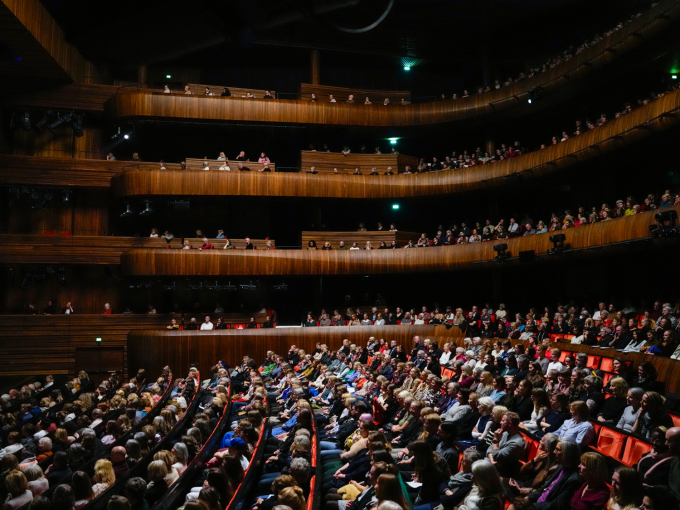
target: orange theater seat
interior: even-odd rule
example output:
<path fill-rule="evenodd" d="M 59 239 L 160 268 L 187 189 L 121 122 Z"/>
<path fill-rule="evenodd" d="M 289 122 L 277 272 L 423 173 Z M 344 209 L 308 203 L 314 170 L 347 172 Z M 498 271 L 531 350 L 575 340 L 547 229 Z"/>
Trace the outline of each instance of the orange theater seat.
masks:
<path fill-rule="evenodd" d="M 679 427 L 680 425 L 680 416 L 679 416 L 671 414 L 670 415 L 673 421 L 675 427 Z"/>
<path fill-rule="evenodd" d="M 559 362 L 564 362 L 567 356 L 571 355 L 571 353 L 567 351 L 562 351 L 561 354 Z"/>
<path fill-rule="evenodd" d="M 315 479 L 315 475 L 311 477 L 310 484 L 310 491 L 307 503 L 307 510 L 312 510 L 313 506 L 314 497 Z"/>
<path fill-rule="evenodd" d="M 605 357 L 601 358 L 600 370 L 607 372 L 613 372 L 613 358 Z"/>
<path fill-rule="evenodd" d="M 652 446 L 643 440 L 630 436 L 627 441 L 621 461 L 625 464 L 629 466 L 635 465 L 643 455 L 652 450 Z"/>
<path fill-rule="evenodd" d="M 626 440 L 626 435 L 615 430 L 604 427 L 602 427 L 598 436 L 597 445 L 593 448 L 604 455 L 612 458 L 618 460 L 621 458 L 621 453 Z"/>
<path fill-rule="evenodd" d="M 592 355 L 588 355 L 587 362 L 587 367 L 592 369 L 595 370 L 599 369 L 601 361 L 602 358 L 598 356 Z"/>

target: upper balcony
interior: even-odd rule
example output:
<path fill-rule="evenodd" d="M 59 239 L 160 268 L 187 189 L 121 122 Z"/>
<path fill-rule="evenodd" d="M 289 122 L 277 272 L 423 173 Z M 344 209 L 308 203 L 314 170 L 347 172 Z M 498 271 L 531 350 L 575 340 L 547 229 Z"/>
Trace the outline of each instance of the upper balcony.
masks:
<path fill-rule="evenodd" d="M 625 55 L 674 24 L 680 16 L 680 4 L 673 0 L 664 0 L 620 30 L 614 32 L 598 43 L 555 67 L 509 86 L 459 99 L 417 104 L 383 106 L 382 101 L 370 105 L 293 100 L 189 95 L 140 90 L 130 91 L 123 89 L 107 101 L 105 111 L 110 118 L 116 120 L 167 118 L 212 121 L 232 121 L 318 125 L 396 127 L 421 126 L 455 122 L 498 113 L 521 114 L 532 94 L 538 91 L 546 97 L 563 88 L 572 87 L 595 71 L 615 61 L 625 59 Z"/>

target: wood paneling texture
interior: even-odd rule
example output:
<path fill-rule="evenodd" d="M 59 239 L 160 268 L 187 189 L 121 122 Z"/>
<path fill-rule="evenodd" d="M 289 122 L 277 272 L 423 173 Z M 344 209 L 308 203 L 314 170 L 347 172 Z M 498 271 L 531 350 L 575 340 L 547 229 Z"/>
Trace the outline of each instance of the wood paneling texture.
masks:
<path fill-rule="evenodd" d="M 117 93 L 119 87 L 114 85 L 107 85 L 80 83 L 76 83 L 54 86 L 47 86 L 43 83 L 38 86 L 28 88 L 24 86 L 18 88 L 9 84 L 0 85 L 3 92 L 3 101 L 6 106 L 31 107 L 54 109 L 68 109 L 83 113 L 89 113 L 99 115 L 103 114 L 105 102 Z"/>
<path fill-rule="evenodd" d="M 192 170 L 199 170 L 203 171 L 203 163 L 207 161 L 211 170 L 219 171 L 219 168 L 224 161 L 199 159 L 193 158 L 187 158 L 186 161 L 187 169 Z M 238 171 L 238 164 L 241 163 L 246 167 L 251 169 L 251 171 L 260 171 L 265 165 L 256 161 L 249 161 L 241 162 L 234 160 L 228 160 L 227 162 L 232 171 Z M 271 162 L 268 166 L 273 171 L 275 171 L 276 167 L 275 163 Z"/>
<path fill-rule="evenodd" d="M 398 105 L 386 107 L 381 103 L 372 105 L 302 101 L 298 100 L 274 100 L 207 97 L 141 92 L 119 93 L 106 103 L 106 112 L 112 118 L 166 117 L 217 120 L 240 120 L 244 121 L 364 126 L 411 126 L 451 122 L 514 108 L 526 101 L 531 90 L 540 86 L 547 93 L 589 75 L 594 71 L 623 56 L 656 34 L 671 26 L 680 16 L 680 6 L 673 0 L 665 0 L 631 23 L 607 37 L 601 42 L 548 71 L 499 89 L 462 99 L 402 106 Z"/>
<path fill-rule="evenodd" d="M 157 374 L 165 364 L 175 367 L 189 367 L 190 363 L 197 362 L 202 371 L 209 370 L 215 359 L 220 359 L 232 365 L 238 363 L 244 355 L 250 355 L 260 364 L 269 349 L 285 356 L 290 346 L 295 345 L 309 353 L 314 351 L 316 343 L 324 343 L 333 349 L 339 348 L 346 337 L 358 345 L 365 346 L 369 337 L 383 338 L 387 341 L 395 340 L 409 352 L 412 348 L 414 335 L 419 335 L 422 339 L 429 338 L 438 342 L 440 349 L 447 341 L 463 347 L 463 336 L 458 327 L 434 326 L 405 326 L 300 328 L 232 332 L 228 331 L 200 332 L 132 331 L 129 336 L 128 348 L 129 372 L 133 374 L 140 366 Z M 557 343 L 553 345 L 567 352 L 585 352 L 596 356 L 613 358 L 619 356 L 636 365 L 643 361 L 651 361 L 658 371 L 658 380 L 666 382 L 666 392 L 680 394 L 680 362 L 667 358 L 636 353 L 621 353 L 611 349 L 590 348 L 586 346 Z M 514 345 L 520 341 L 511 341 Z"/>
<path fill-rule="evenodd" d="M 339 173 L 350 174 L 358 167 L 364 175 L 369 174 L 374 166 L 381 175 L 385 173 L 389 166 L 395 174 L 404 173 L 406 165 L 410 166 L 412 173 L 417 168 L 417 157 L 394 154 L 363 154 L 351 153 L 346 156 L 341 153 L 313 151 L 301 151 L 301 172 L 309 172 L 313 165 L 318 173 L 333 173 L 336 167 Z"/>
<path fill-rule="evenodd" d="M 411 91 L 405 91 L 372 90 L 347 87 L 336 87 L 336 86 L 300 83 L 300 100 L 310 100 L 312 92 L 316 95 L 319 102 L 329 102 L 331 93 L 338 102 L 345 102 L 348 98 L 350 94 L 353 94 L 355 103 L 363 104 L 367 95 L 372 103 L 382 105 L 385 98 L 389 99 L 391 103 L 400 104 L 402 99 L 409 101 L 411 100 Z"/>
<path fill-rule="evenodd" d="M 395 341 L 411 349 L 413 336 L 419 335 L 423 338 L 432 338 L 439 335 L 460 335 L 460 330 L 455 326 L 449 329 L 445 326 L 422 326 L 376 326 L 293 328 L 283 328 L 233 331 L 229 330 L 207 332 L 173 331 L 132 331 L 129 336 L 128 347 L 128 363 L 130 372 L 143 365 L 148 372 L 157 373 L 156 364 L 162 367 L 169 363 L 174 367 L 188 368 L 192 362 L 197 362 L 202 373 L 209 373 L 216 360 L 221 359 L 233 366 L 239 362 L 245 355 L 249 355 L 259 362 L 264 359 L 268 350 L 285 355 L 290 345 L 294 344 L 309 354 L 314 351 L 316 343 L 324 343 L 334 349 L 340 348 L 343 338 L 365 345 L 370 336 Z"/>
<path fill-rule="evenodd" d="M 181 315 L 78 315 L 32 316 L 0 315 L 0 329 L 4 332 L 0 338 L 0 354 L 3 375 L 29 375 L 68 374 L 74 377 L 80 369 L 96 371 L 102 369 L 126 370 L 127 378 L 127 356 L 128 334 L 133 330 L 167 331 L 166 327 L 172 318 L 180 319 Z M 218 314 L 228 323 L 240 323 L 247 322 L 251 316 L 261 319 L 263 314 Z M 102 365 L 83 366 L 76 363 L 79 353 L 82 359 L 100 358 Z M 235 334 L 266 330 L 233 330 Z M 103 339 L 101 343 L 94 341 L 98 337 Z"/>
<path fill-rule="evenodd" d="M 153 248 L 163 252 L 168 247 L 176 251 L 181 251 L 181 238 L 174 238 L 169 244 L 163 238 L 119 237 L 108 237 L 97 232 L 106 230 L 106 218 L 92 197 L 92 213 L 86 205 L 77 208 L 73 220 L 70 215 L 54 215 L 54 222 L 46 223 L 52 217 L 45 213 L 42 225 L 54 227 L 63 221 L 65 231 L 69 231 L 72 220 L 76 230 L 76 235 L 70 236 L 61 235 L 62 230 L 47 228 L 46 230 L 56 231 L 57 235 L 34 235 L 12 234 L 0 235 L 0 263 L 15 264 L 83 264 L 92 265 L 103 264 L 116 265 L 120 264 L 122 254 L 132 249 L 141 248 Z M 266 240 L 254 239 L 250 241 L 259 249 L 264 251 L 266 247 Z M 216 250 L 223 251 L 224 240 L 210 239 Z M 243 250 L 246 241 L 238 239 L 232 241 L 237 250 Z M 202 245 L 202 240 L 197 238 L 187 238 L 195 249 Z M 78 235 L 78 231 L 85 233 L 94 232 L 94 235 Z M 60 211 L 68 214 L 70 209 Z"/>
<path fill-rule="evenodd" d="M 8 10 L 22 26 L 21 41 L 25 41 L 26 49 L 30 48 L 35 56 L 44 53 L 39 61 L 33 60 L 34 65 L 39 63 L 41 67 L 52 67 L 56 64 L 70 81 L 92 83 L 100 80 L 99 74 L 92 64 L 86 61 L 75 47 L 67 42 L 64 33 L 39 0 L 2 0 L 3 10 Z M 32 60 L 26 55 L 25 60 L 30 65 Z M 48 77 L 53 74 L 61 79 L 55 69 Z M 28 41 L 32 36 L 33 40 L 30 46 Z M 11 40 L 16 43 L 18 35 Z M 18 48 L 13 48 L 16 53 Z M 3 30 L 3 36 L 7 36 Z M 19 56 L 23 56 L 20 52 Z"/>
<path fill-rule="evenodd" d="M 99 159 L 103 157 L 102 150 L 101 129 L 90 127 L 84 127 L 82 137 L 76 137 L 72 129 L 63 125 L 53 134 L 48 129 L 41 133 L 36 130 L 26 131 L 19 129 L 14 132 L 14 155 L 35 156 L 45 158 L 58 158 Z"/>
<path fill-rule="evenodd" d="M 491 164 L 463 169 L 409 175 L 379 176 L 362 175 L 358 176 L 296 173 L 218 172 L 156 170 L 146 171 L 127 170 L 112 179 L 113 190 L 120 196 L 151 195 L 239 195 L 349 198 L 391 198 L 451 194 L 503 185 L 505 176 L 519 173 L 526 179 L 535 178 L 570 167 L 650 136 L 679 124 L 680 90 L 676 90 L 628 114 L 559 144 L 518 157 Z"/>
<path fill-rule="evenodd" d="M 265 251 L 227 251 L 197 252 L 186 250 L 158 250 L 144 249 L 132 250 L 122 255 L 122 262 L 125 272 L 130 275 L 184 276 L 197 275 L 292 275 L 321 276 L 359 274 L 390 274 L 394 273 L 451 271 L 464 268 L 482 267 L 481 262 L 493 263 L 496 253 L 493 249 L 495 244 L 508 243 L 507 255 L 517 258 L 519 252 L 534 250 L 540 261 L 553 246 L 549 238 L 555 231 L 501 241 L 443 247 L 390 250 L 333 250 L 329 251 L 287 250 Z M 561 231 L 566 235 L 565 245 L 571 250 L 569 257 L 590 256 L 602 253 L 602 249 L 616 249 L 618 243 L 649 238 L 649 225 L 656 223 L 653 211 Z M 680 210 L 680 206 L 674 206 L 675 211 Z M 591 248 L 598 248 L 597 253 Z"/>
<path fill-rule="evenodd" d="M 420 236 L 420 233 L 401 231 L 392 232 L 390 231 L 368 231 L 360 232 L 356 231 L 340 232 L 314 231 L 302 231 L 302 244 L 303 250 L 307 247 L 310 240 L 315 240 L 319 249 L 323 246 L 325 242 L 330 242 L 333 250 L 337 250 L 341 241 L 345 241 L 345 247 L 350 248 L 353 242 L 357 242 L 359 247 L 363 249 L 366 245 L 366 241 L 370 241 L 373 248 L 377 249 L 383 240 L 388 246 L 395 240 L 400 248 L 411 240 L 415 244 Z"/>

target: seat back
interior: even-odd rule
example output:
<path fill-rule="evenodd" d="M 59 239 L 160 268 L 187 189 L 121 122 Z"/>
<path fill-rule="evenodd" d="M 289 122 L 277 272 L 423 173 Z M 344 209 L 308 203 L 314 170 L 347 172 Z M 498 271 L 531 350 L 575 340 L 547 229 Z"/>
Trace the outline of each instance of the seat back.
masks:
<path fill-rule="evenodd" d="M 632 466 L 636 464 L 644 454 L 652 450 L 652 445 L 640 439 L 630 436 L 627 441 L 621 461 L 628 466 Z"/>
<path fill-rule="evenodd" d="M 567 356 L 571 355 L 571 353 L 567 351 L 562 351 L 561 354 L 560 359 L 559 361 L 563 363 L 565 360 Z"/>
<path fill-rule="evenodd" d="M 588 355 L 587 362 L 587 367 L 592 369 L 597 371 L 600 367 L 601 362 L 602 358 L 598 356 L 592 355 Z"/>
<path fill-rule="evenodd" d="M 619 460 L 621 458 L 621 454 L 627 436 L 615 430 L 606 427 L 602 427 L 598 436 L 597 443 L 594 449 L 606 456 Z"/>
<path fill-rule="evenodd" d="M 605 357 L 604 356 L 601 360 L 600 367 L 599 369 L 606 372 L 613 372 L 613 358 Z"/>
<path fill-rule="evenodd" d="M 679 427 L 680 425 L 680 416 L 671 414 L 670 415 L 673 421 L 675 427 Z"/>

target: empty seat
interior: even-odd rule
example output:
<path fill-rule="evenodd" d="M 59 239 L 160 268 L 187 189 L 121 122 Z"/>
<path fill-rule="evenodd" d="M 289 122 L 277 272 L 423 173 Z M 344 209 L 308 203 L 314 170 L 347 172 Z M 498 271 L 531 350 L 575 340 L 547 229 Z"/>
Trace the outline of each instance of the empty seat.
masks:
<path fill-rule="evenodd" d="M 624 434 L 615 430 L 602 426 L 597 440 L 597 444 L 594 449 L 606 456 L 619 460 L 621 458 L 621 454 L 627 436 Z"/>
<path fill-rule="evenodd" d="M 592 355 L 588 355 L 587 362 L 587 367 L 596 370 L 600 368 L 600 364 L 602 359 L 601 357 Z"/>
<path fill-rule="evenodd" d="M 601 360 L 600 366 L 600 370 L 607 372 L 613 372 L 613 358 L 605 357 L 604 356 Z"/>
<path fill-rule="evenodd" d="M 571 353 L 567 351 L 562 351 L 561 354 L 560 358 L 560 362 L 564 362 L 567 356 L 571 355 Z"/>

